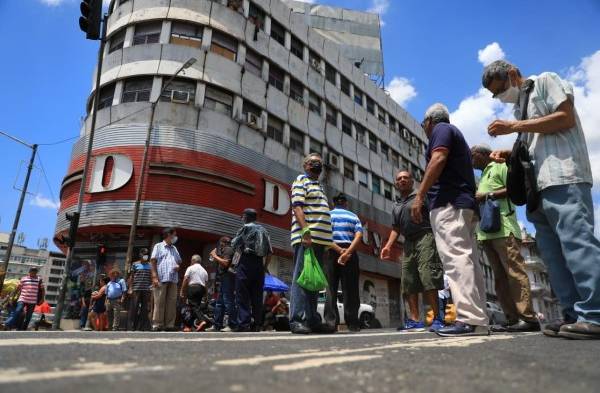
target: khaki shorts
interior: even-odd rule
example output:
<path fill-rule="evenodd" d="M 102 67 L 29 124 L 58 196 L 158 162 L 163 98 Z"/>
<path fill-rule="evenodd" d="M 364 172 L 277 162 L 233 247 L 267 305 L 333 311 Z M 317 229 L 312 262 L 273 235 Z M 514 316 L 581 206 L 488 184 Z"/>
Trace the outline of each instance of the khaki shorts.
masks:
<path fill-rule="evenodd" d="M 410 240 L 407 238 L 404 244 L 404 255 L 402 263 L 402 271 L 401 284 L 402 294 L 414 294 L 426 291 L 443 289 L 443 267 L 437 251 L 433 233 L 429 232 L 425 232 Z"/>

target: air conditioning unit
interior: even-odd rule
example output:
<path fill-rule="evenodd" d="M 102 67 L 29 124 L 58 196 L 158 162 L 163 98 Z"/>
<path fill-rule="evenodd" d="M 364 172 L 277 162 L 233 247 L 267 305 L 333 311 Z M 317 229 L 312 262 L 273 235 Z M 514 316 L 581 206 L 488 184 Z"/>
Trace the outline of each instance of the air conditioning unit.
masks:
<path fill-rule="evenodd" d="M 322 68 L 321 67 L 321 62 L 318 60 L 313 58 L 313 59 L 310 60 L 310 64 L 312 68 L 313 68 L 319 72 L 321 72 Z"/>
<path fill-rule="evenodd" d="M 339 169 L 339 157 L 337 154 L 333 153 L 329 153 L 328 156 L 328 166 L 332 168 Z"/>
<path fill-rule="evenodd" d="M 184 91 L 178 91 L 174 90 L 172 91 L 171 92 L 171 102 L 178 103 L 182 103 L 186 104 L 189 103 L 190 97 L 190 92 Z"/>
<path fill-rule="evenodd" d="M 403 128 L 402 133 L 402 135 L 404 139 L 408 140 L 410 139 L 410 135 L 408 130 L 405 128 Z"/>
<path fill-rule="evenodd" d="M 248 112 L 247 114 L 246 123 L 249 127 L 257 130 L 261 130 L 262 128 L 262 120 L 259 116 L 254 113 Z"/>

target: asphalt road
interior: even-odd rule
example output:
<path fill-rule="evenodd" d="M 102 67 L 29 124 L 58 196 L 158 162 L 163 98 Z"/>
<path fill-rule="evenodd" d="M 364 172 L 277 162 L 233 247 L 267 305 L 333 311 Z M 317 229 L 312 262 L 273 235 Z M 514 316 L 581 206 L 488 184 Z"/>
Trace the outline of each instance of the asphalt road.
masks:
<path fill-rule="evenodd" d="M 440 338 L 430 333 L 399 333 L 387 330 L 319 336 L 298 336 L 287 333 L 196 333 L 54 332 L 0 332 L 0 392 L 76 392 L 81 393 L 148 392 L 245 392 L 275 393 L 298 392 L 383 392 L 600 392 L 600 341 L 574 341 L 546 338 L 539 334 L 493 335 L 488 337 Z"/>

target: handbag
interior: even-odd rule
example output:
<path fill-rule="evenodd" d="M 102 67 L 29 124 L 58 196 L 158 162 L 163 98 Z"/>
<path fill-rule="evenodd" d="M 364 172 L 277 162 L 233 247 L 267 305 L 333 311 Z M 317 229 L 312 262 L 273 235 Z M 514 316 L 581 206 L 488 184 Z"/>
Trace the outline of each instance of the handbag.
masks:
<path fill-rule="evenodd" d="M 497 200 L 487 197 L 485 201 L 481 204 L 480 209 L 480 214 L 481 218 L 480 223 L 480 231 L 487 233 L 493 233 L 497 232 L 501 229 L 502 223 L 501 219 L 500 206 Z"/>
<path fill-rule="evenodd" d="M 523 138 L 520 132 L 514 144 L 509 158 L 507 162 L 508 169 L 507 174 L 507 194 L 510 200 L 517 206 L 527 205 L 527 211 L 532 212 L 536 210 L 539 204 L 540 196 L 537 186 L 535 171 L 529 152 L 529 147 L 527 143 Z M 521 95 L 520 106 L 522 108 L 520 120 L 527 119 L 527 108 L 530 94 L 534 86 L 534 81 L 529 79 L 524 82 L 523 90 L 525 94 Z"/>

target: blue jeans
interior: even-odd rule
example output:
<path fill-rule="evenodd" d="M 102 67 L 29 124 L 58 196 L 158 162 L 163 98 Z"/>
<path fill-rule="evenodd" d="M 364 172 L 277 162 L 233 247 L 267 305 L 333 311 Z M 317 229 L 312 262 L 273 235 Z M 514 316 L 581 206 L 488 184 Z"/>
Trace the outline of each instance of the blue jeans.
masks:
<path fill-rule="evenodd" d="M 541 192 L 540 208 L 526 216 L 535 226 L 539 251 L 548 269 L 551 285 L 561 304 L 564 316 L 566 320 L 600 324 L 600 241 L 594 235 L 594 211 L 590 185 L 585 183 L 549 187 Z"/>
<path fill-rule="evenodd" d="M 228 314 L 228 324 L 231 329 L 235 329 L 237 326 L 237 314 L 234 301 L 235 277 L 232 273 L 226 271 L 220 278 L 220 288 L 217 300 L 215 305 L 214 318 L 214 323 L 216 328 L 219 329 L 223 328 L 223 323 L 225 312 Z"/>
<path fill-rule="evenodd" d="M 448 303 L 448 299 L 446 299 L 438 298 L 438 319 L 442 322 L 444 323 L 445 319 L 446 309 L 446 307 Z"/>
<path fill-rule="evenodd" d="M 312 329 L 320 327 L 321 323 L 321 319 L 317 311 L 318 292 L 314 292 L 308 291 L 298 285 L 297 280 L 302 272 L 304 265 L 304 246 L 300 244 L 294 246 L 294 269 L 291 289 L 290 308 L 290 326 L 292 330 L 302 325 Z M 312 247 L 316 257 L 323 269 L 324 266 L 324 256 L 325 248 L 324 246 L 313 243 Z"/>
<path fill-rule="evenodd" d="M 80 328 L 82 329 L 86 327 L 89 310 L 89 306 L 88 305 L 84 305 L 81 307 L 80 314 Z"/>
<path fill-rule="evenodd" d="M 11 328 L 15 327 L 19 330 L 26 330 L 30 322 L 33 312 L 34 312 L 35 304 L 31 304 L 25 303 L 21 301 L 18 301 L 14 312 L 10 318 L 6 322 L 6 327 Z M 16 326 L 16 325 L 20 317 L 26 307 L 26 311 L 25 316 L 20 326 Z"/>

